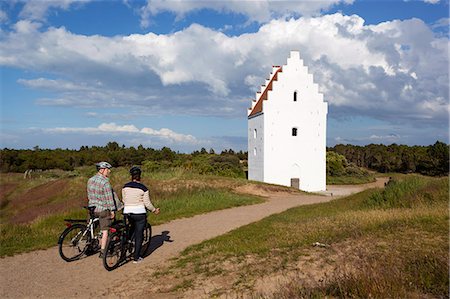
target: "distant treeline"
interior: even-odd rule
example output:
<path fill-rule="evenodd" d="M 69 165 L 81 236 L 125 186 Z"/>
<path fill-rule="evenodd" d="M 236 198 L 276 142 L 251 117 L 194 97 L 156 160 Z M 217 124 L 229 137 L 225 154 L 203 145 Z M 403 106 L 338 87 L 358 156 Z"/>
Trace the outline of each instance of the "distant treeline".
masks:
<path fill-rule="evenodd" d="M 115 167 L 121 166 L 140 165 L 145 164 L 146 168 L 153 170 L 159 170 L 180 167 L 190 170 L 194 167 L 196 172 L 203 174 L 223 174 L 229 176 L 245 176 L 240 160 L 247 160 L 247 152 L 235 152 L 231 149 L 222 151 L 220 154 L 216 154 L 212 148 L 208 152 L 204 147 L 199 151 L 195 151 L 190 154 L 184 154 L 176 152 L 167 147 L 160 149 L 146 148 L 141 145 L 136 148 L 121 146 L 116 142 L 110 142 L 104 146 L 82 146 L 79 150 L 61 149 L 41 149 L 37 146 L 32 149 L 26 150 L 22 150 L 6 149 L 0 150 L 0 172 L 24 172 L 29 169 L 39 169 L 44 170 L 53 169 L 72 170 L 77 167 L 84 166 L 91 166 L 100 161 L 107 161 Z"/>
<path fill-rule="evenodd" d="M 79 150 L 61 149 L 41 149 L 37 147 L 27 150 L 20 150 L 6 149 L 0 150 L 0 172 L 23 172 L 29 169 L 55 169 L 72 170 L 76 167 L 83 166 L 92 166 L 97 162 L 106 160 L 114 166 L 125 166 L 145 164 L 154 170 L 166 168 L 182 167 L 188 169 L 193 169 L 199 173 L 222 174 L 243 176 L 246 163 L 241 162 L 247 159 L 247 152 L 240 151 L 236 152 L 231 149 L 222 151 L 220 154 L 216 154 L 213 149 L 207 150 L 203 148 L 199 151 L 195 151 L 190 154 L 185 154 L 176 152 L 167 147 L 160 149 L 145 148 L 141 145 L 136 148 L 121 146 L 116 142 L 110 142 L 104 146 L 82 146 Z M 363 167 L 382 172 L 415 172 L 427 175 L 446 175 L 449 171 L 449 145 L 438 141 L 434 145 L 426 146 L 410 146 L 393 144 L 388 146 L 379 144 L 372 144 L 364 146 L 346 145 L 337 145 L 326 150 L 341 154 L 351 163 L 359 167 Z"/>
<path fill-rule="evenodd" d="M 388 146 L 379 144 L 372 144 L 364 146 L 346 145 L 337 145 L 326 150 L 333 151 L 342 155 L 350 162 L 360 167 L 364 167 L 384 173 L 388 172 L 417 173 L 433 176 L 446 175 L 449 173 L 449 145 L 439 141 L 434 144 L 427 146 L 411 146 L 392 144 Z"/>

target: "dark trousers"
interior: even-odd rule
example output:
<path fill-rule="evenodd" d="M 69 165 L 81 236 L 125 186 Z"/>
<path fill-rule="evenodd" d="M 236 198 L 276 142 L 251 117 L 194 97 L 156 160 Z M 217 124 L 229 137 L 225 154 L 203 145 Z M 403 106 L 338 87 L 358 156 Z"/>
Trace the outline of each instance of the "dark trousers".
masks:
<path fill-rule="evenodd" d="M 147 222 L 147 218 L 145 213 L 142 214 L 129 214 L 129 216 L 131 227 L 131 234 L 132 236 L 134 232 L 135 240 L 134 260 L 138 260 L 140 256 L 143 240 L 143 233 Z"/>

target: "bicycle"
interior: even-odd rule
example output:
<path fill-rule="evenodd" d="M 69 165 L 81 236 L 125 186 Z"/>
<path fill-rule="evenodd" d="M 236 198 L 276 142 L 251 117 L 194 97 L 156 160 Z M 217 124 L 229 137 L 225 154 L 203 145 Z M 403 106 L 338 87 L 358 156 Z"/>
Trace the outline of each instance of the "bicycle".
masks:
<path fill-rule="evenodd" d="M 99 239 L 101 239 L 101 232 L 99 228 L 99 218 L 94 215 L 95 206 L 83 207 L 88 210 L 90 218 L 86 225 L 86 220 L 80 219 L 65 219 L 67 228 L 62 232 L 58 240 L 59 252 L 62 259 L 68 262 L 74 261 L 78 259 L 87 252 L 91 252 L 94 253 L 99 251 Z"/>
<path fill-rule="evenodd" d="M 103 264 L 106 270 L 111 271 L 117 268 L 120 264 L 125 262 L 133 256 L 135 246 L 134 233 L 130 236 L 131 225 L 127 214 L 123 214 L 123 221 L 112 225 L 109 231 L 110 232 L 103 257 Z M 151 236 L 151 226 L 147 221 L 144 231 L 144 237 L 141 251 L 141 255 L 145 255 L 149 247 Z"/>

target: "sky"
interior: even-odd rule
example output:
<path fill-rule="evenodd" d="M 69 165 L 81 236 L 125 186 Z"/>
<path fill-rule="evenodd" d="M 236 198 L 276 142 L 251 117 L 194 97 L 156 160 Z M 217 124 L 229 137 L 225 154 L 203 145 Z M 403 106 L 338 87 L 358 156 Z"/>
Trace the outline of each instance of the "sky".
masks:
<path fill-rule="evenodd" d="M 327 146 L 331 147 L 337 144 L 384 144 L 431 145 L 438 140 L 449 143 L 449 0 L 399 0 L 249 1 L 150 0 L 144 1 L 122 0 L 113 1 L 69 0 L 0 0 L 0 60 L 1 92 L 0 148 L 24 149 L 33 147 L 78 149 L 82 146 L 104 145 L 111 140 L 127 146 L 168 147 L 181 152 L 190 152 L 202 148 L 247 150 L 247 110 L 259 87 L 272 70 L 272 66 L 285 64 L 291 50 L 298 50 L 328 104 Z"/>

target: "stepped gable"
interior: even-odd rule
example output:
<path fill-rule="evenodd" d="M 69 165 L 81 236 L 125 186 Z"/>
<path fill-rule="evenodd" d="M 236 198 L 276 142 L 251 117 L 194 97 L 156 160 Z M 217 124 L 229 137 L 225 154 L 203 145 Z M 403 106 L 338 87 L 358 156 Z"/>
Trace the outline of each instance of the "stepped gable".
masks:
<path fill-rule="evenodd" d="M 257 101 L 253 100 L 252 106 L 253 107 L 248 109 L 249 111 L 248 117 L 250 117 L 262 112 L 263 110 L 263 100 L 267 100 L 268 98 L 268 91 L 272 90 L 272 85 L 273 81 L 277 81 L 278 75 L 278 73 L 282 72 L 282 67 L 280 66 L 273 66 L 273 69 L 276 70 L 271 78 L 269 82 L 266 86 L 263 92 Z"/>

